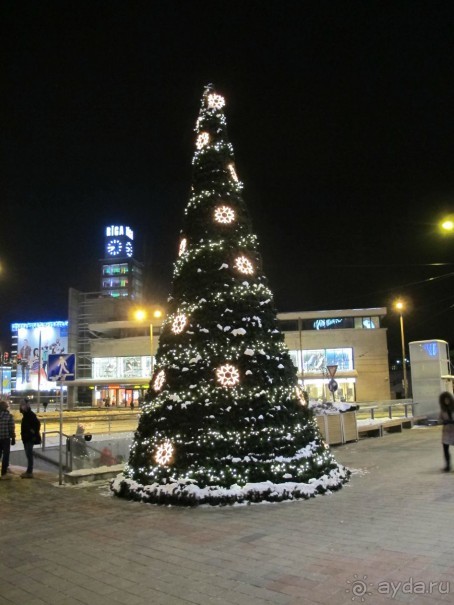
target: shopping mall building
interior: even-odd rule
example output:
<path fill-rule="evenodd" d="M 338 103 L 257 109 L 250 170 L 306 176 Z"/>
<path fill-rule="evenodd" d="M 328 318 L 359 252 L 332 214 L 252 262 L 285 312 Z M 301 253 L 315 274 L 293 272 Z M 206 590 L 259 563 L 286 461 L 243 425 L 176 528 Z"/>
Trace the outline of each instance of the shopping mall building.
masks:
<path fill-rule="evenodd" d="M 70 388 L 69 402 L 83 401 L 95 405 L 128 406 L 133 402 L 135 406 L 145 394 L 151 374 L 153 358 L 158 347 L 162 318 L 154 318 L 151 306 L 146 318 L 139 320 L 134 318 L 138 305 L 129 299 L 117 300 L 95 293 L 88 294 L 70 290 L 68 349 L 77 353 L 77 372 L 74 387 Z M 332 397 L 327 387 L 331 378 L 328 372 L 329 366 L 336 366 L 337 400 L 358 401 L 386 400 L 390 398 L 387 339 L 387 330 L 380 325 L 386 313 L 386 308 L 284 313 L 278 313 L 278 321 L 298 373 L 298 378 L 313 399 Z"/>
<path fill-rule="evenodd" d="M 52 354 L 76 353 L 75 381 L 68 388 L 68 405 L 72 406 L 81 403 L 96 406 L 136 406 L 144 396 L 151 376 L 153 359 L 157 350 L 164 308 L 160 317 L 155 317 L 156 308 L 146 304 L 142 296 L 142 264 L 135 259 L 134 233 L 129 227 L 113 225 L 106 227 L 104 234 L 104 257 L 100 262 L 100 279 L 98 292 L 86 293 L 71 289 L 69 293 L 68 321 L 13 324 L 12 353 L 19 361 L 11 377 L 13 391 L 35 390 L 38 383 L 42 391 L 55 386 L 46 382 L 47 357 Z M 313 399 L 332 397 L 328 387 L 335 367 L 336 395 L 337 400 L 365 402 L 390 399 L 390 390 L 386 328 L 381 326 L 386 313 L 386 308 L 371 308 L 279 313 L 278 320 L 297 371 L 299 380 Z M 139 308 L 147 311 L 139 320 L 137 315 Z"/>

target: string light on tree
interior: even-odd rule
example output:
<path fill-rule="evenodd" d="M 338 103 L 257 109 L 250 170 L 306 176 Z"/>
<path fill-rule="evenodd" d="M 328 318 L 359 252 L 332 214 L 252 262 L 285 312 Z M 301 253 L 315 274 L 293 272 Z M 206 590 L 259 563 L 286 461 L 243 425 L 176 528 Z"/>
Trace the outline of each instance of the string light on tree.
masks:
<path fill-rule="evenodd" d="M 235 265 L 238 270 L 239 271 L 244 274 L 251 275 L 254 273 L 254 269 L 252 263 L 244 256 L 240 256 L 235 259 Z"/>
<path fill-rule="evenodd" d="M 225 99 L 221 95 L 213 93 L 212 93 L 208 95 L 208 108 L 217 110 L 222 109 L 225 105 Z"/>
<path fill-rule="evenodd" d="M 187 317 L 183 312 L 182 314 L 178 314 L 174 319 L 172 325 L 172 332 L 175 334 L 180 334 L 184 329 L 187 323 Z"/>
<path fill-rule="evenodd" d="M 165 372 L 164 370 L 160 370 L 156 376 L 154 381 L 153 384 L 153 389 L 157 392 L 161 391 L 164 385 L 166 376 L 165 377 Z"/>
<path fill-rule="evenodd" d="M 236 386 L 240 381 L 240 377 L 238 369 L 228 363 L 217 368 L 216 373 L 217 382 L 222 386 L 230 388 Z"/>
<path fill-rule="evenodd" d="M 171 462 L 174 450 L 174 448 L 170 440 L 166 440 L 158 446 L 156 450 L 155 459 L 158 465 L 163 466 L 167 465 Z"/>
<path fill-rule="evenodd" d="M 198 150 L 200 150 L 204 148 L 208 144 L 210 140 L 210 136 L 208 132 L 203 132 L 198 135 L 196 142 L 196 146 Z"/>
<path fill-rule="evenodd" d="M 215 221 L 222 224 L 229 224 L 233 222 L 235 218 L 235 214 L 234 210 L 230 207 L 225 205 L 223 205 L 216 208 L 214 213 Z"/>
<path fill-rule="evenodd" d="M 187 248 L 187 240 L 186 238 L 182 238 L 179 245 L 179 256 L 181 256 L 186 252 Z"/>

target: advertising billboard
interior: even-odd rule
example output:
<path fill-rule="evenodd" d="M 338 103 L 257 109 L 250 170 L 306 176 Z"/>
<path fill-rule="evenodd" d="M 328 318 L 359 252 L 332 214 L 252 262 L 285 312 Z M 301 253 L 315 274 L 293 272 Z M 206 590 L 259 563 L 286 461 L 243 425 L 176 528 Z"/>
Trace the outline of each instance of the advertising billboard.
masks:
<path fill-rule="evenodd" d="M 0 381 L 1 379 L 0 392 L 2 399 L 4 395 L 10 395 L 11 391 L 11 368 L 2 366 L 0 368 Z"/>
<path fill-rule="evenodd" d="M 15 391 L 38 390 L 38 377 L 40 374 L 40 389 L 43 391 L 55 389 L 55 383 L 47 380 L 47 367 L 50 354 L 68 353 L 68 321 L 51 321 L 45 322 L 15 323 L 11 325 L 13 344 L 13 351 L 17 356 L 16 378 Z M 41 340 L 41 352 L 39 346 Z"/>

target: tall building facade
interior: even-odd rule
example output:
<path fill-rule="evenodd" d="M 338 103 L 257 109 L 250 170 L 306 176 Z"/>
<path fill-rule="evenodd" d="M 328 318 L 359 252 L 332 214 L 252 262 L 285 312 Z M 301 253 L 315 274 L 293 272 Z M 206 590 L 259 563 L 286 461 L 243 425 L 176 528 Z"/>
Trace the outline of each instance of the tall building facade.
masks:
<path fill-rule="evenodd" d="M 104 257 L 101 261 L 101 274 L 100 291 L 102 295 L 117 298 L 127 298 L 138 301 L 142 299 L 143 287 L 143 265 L 135 259 L 136 249 L 135 251 L 134 232 L 130 227 L 122 225 L 110 225 L 105 228 L 104 237 Z"/>

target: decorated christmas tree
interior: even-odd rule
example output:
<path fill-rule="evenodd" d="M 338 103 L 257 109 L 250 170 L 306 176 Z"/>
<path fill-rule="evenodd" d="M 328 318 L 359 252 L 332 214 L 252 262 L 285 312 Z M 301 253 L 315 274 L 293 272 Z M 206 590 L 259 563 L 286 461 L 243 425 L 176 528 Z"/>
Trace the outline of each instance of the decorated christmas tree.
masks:
<path fill-rule="evenodd" d="M 348 471 L 336 462 L 320 435 L 302 396 L 295 369 L 278 326 L 272 294 L 263 271 L 258 245 L 242 195 L 243 186 L 237 175 L 232 145 L 228 142 L 223 98 L 207 85 L 196 125 L 192 191 L 186 208 L 174 271 L 173 286 L 157 352 L 155 368 L 125 471 L 111 484 L 115 494 L 133 499 L 165 504 L 223 504 L 305 498 L 341 487 L 348 477 Z"/>

